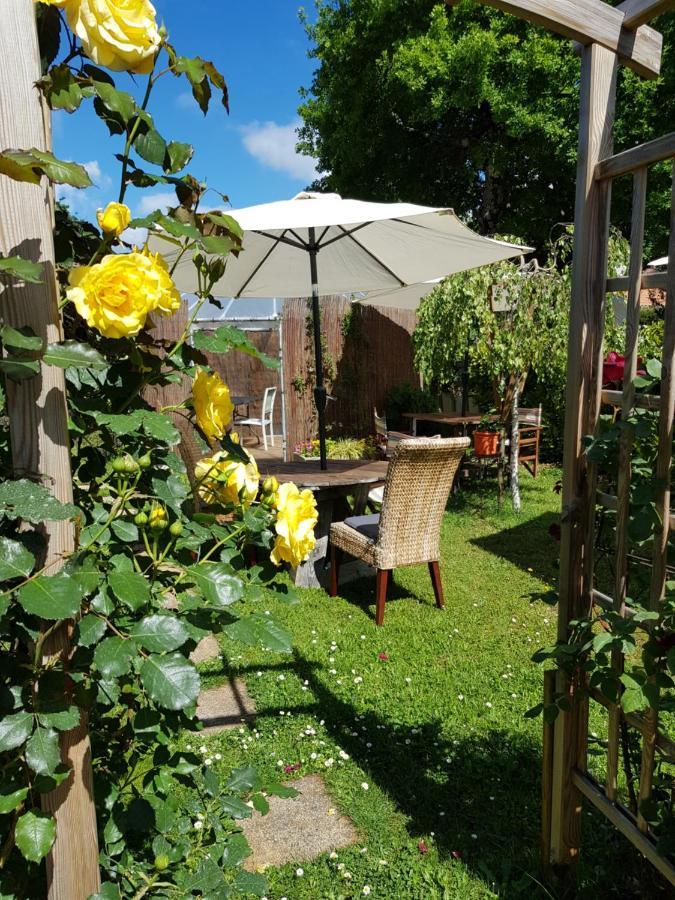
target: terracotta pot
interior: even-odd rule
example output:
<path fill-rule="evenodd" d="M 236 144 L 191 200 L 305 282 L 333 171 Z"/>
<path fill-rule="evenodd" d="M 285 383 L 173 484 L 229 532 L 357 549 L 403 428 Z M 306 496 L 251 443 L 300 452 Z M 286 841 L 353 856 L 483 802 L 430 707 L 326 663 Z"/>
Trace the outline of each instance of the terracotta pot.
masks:
<path fill-rule="evenodd" d="M 474 451 L 476 456 L 496 456 L 499 451 L 499 432 L 475 431 L 473 435 Z"/>

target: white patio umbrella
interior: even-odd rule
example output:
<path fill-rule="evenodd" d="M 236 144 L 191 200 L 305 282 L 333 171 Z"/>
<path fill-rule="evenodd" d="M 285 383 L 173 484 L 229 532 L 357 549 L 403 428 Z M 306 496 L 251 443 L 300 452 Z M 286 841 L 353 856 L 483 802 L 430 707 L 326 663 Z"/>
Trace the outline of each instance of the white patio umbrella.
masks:
<path fill-rule="evenodd" d="M 412 310 L 416 310 L 424 298 L 436 287 L 441 283 L 442 279 L 438 278 L 430 281 L 409 285 L 392 290 L 379 290 L 371 291 L 353 298 L 355 302 L 362 305 Z"/>
<path fill-rule="evenodd" d="M 212 287 L 214 295 L 234 297 L 283 297 L 312 296 L 316 373 L 315 401 L 318 414 L 321 467 L 326 468 L 325 435 L 325 407 L 326 403 L 320 335 L 319 293 L 328 294 L 398 288 L 520 255 L 524 248 L 479 236 L 462 224 L 451 209 L 433 208 L 403 203 L 382 204 L 343 199 L 339 195 L 302 192 L 292 199 L 227 211 L 244 229 L 243 249 L 238 258 L 229 258 L 224 277 Z M 192 294 L 196 288 L 196 272 L 189 259 L 181 259 L 172 276 L 180 291 Z M 167 251 L 159 235 L 151 236 L 151 249 L 161 252 L 171 267 L 179 251 L 174 247 Z"/>

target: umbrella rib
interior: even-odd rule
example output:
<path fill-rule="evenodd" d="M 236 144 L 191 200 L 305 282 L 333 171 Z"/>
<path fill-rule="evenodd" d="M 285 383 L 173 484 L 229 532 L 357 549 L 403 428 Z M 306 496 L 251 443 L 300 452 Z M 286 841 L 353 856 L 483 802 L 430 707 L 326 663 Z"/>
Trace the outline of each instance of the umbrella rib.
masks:
<path fill-rule="evenodd" d="M 341 240 L 346 237 L 350 237 L 353 233 L 374 223 L 370 221 L 359 224 L 350 230 L 346 230 L 343 226 L 339 225 L 335 226 L 341 229 L 342 233 L 334 237 L 322 244 L 320 242 L 323 237 L 329 229 L 329 226 L 325 229 L 317 243 L 319 249 L 326 247 L 337 241 Z"/>
<path fill-rule="evenodd" d="M 406 286 L 406 282 L 401 279 L 397 274 L 371 251 L 361 243 L 358 239 L 353 236 L 353 231 L 358 230 L 359 229 L 354 229 L 350 232 L 346 231 L 343 226 L 337 226 L 343 233 L 342 237 L 349 237 L 365 253 L 383 269 L 398 281 L 399 285 L 402 287 Z M 369 223 L 359 226 L 359 228 L 372 223 Z"/>
<path fill-rule="evenodd" d="M 284 229 L 282 235 L 276 235 L 260 230 L 252 229 L 253 232 L 267 238 L 275 243 L 275 245 L 280 242 L 307 251 L 308 248 L 305 242 L 291 229 Z M 287 230 L 297 238 L 297 242 L 285 237 Z"/>
<path fill-rule="evenodd" d="M 285 230 L 281 236 L 274 236 L 261 232 L 255 232 L 269 238 L 273 241 L 272 245 L 234 295 L 234 296 L 239 297 L 269 258 L 271 254 L 276 248 L 279 242 L 286 242 L 294 244 L 294 242 L 289 242 L 284 240 L 283 235 L 285 234 Z"/>

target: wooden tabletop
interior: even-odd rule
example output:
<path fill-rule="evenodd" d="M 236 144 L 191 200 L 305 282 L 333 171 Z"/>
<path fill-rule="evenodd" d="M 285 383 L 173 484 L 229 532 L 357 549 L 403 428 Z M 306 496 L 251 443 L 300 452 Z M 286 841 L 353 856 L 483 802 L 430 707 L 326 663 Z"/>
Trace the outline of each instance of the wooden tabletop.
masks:
<path fill-rule="evenodd" d="M 326 471 L 321 470 L 319 460 L 306 460 L 286 462 L 259 460 L 258 465 L 262 479 L 271 474 L 281 482 L 292 481 L 300 487 L 315 490 L 331 487 L 345 487 L 382 481 L 386 478 L 388 462 L 376 460 L 328 460 Z"/>
<path fill-rule="evenodd" d="M 454 425 L 458 425 L 479 423 L 484 417 L 483 415 L 469 415 L 465 416 L 441 413 L 424 413 L 404 412 L 402 415 L 406 418 L 440 424 Z M 496 419 L 496 416 L 491 416 L 490 419 Z"/>

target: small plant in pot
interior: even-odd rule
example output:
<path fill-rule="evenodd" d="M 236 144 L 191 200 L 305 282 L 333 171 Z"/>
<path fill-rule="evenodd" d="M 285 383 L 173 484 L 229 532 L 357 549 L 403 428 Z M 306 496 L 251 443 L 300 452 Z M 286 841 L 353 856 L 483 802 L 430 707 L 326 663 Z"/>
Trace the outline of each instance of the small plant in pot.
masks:
<path fill-rule="evenodd" d="M 473 435 L 474 452 L 477 457 L 484 457 L 497 456 L 499 452 L 499 440 L 500 424 L 494 412 L 494 411 L 483 416 L 480 421 Z"/>

